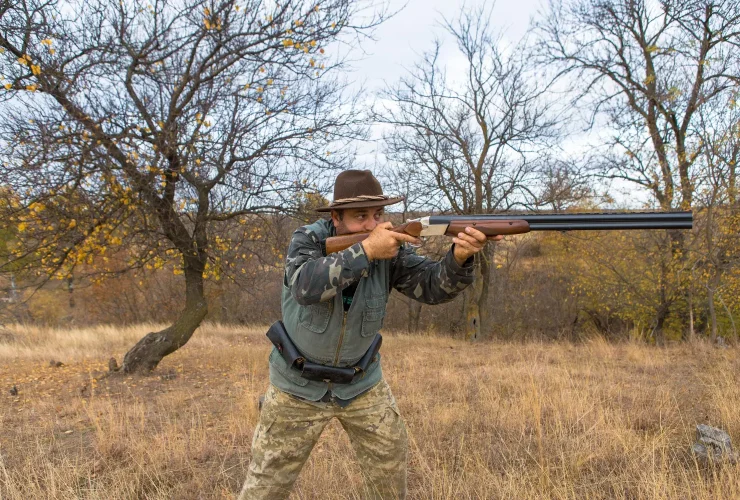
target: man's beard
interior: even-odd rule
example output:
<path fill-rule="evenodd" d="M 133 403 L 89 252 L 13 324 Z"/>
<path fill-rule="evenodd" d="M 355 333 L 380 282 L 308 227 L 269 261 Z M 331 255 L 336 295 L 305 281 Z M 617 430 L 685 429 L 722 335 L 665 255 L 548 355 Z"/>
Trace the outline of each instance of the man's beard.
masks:
<path fill-rule="evenodd" d="M 335 230 L 337 235 L 349 234 L 349 231 L 348 231 L 344 222 L 340 220 L 335 225 Z"/>

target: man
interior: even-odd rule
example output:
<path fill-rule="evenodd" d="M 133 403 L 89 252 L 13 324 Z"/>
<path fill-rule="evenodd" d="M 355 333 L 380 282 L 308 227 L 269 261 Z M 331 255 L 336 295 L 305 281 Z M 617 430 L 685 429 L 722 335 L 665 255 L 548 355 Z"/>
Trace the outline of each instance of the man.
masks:
<path fill-rule="evenodd" d="M 304 373 L 288 365 L 276 347 L 270 355 L 270 382 L 252 444 L 252 459 L 240 500 L 287 498 L 295 480 L 327 423 L 335 416 L 348 434 L 364 475 L 366 487 L 365 498 L 404 498 L 406 494 L 407 435 L 404 423 L 390 389 L 382 376 L 379 353 L 363 371 L 356 365 L 372 346 L 383 323 L 389 293 L 392 288 L 427 305 L 450 301 L 473 280 L 473 256 L 484 247 L 486 236 L 470 227 L 453 239 L 453 246 L 443 259 L 437 262 L 419 256 L 405 244 L 419 244 L 418 238 L 390 231 L 391 223 L 382 221 L 384 207 L 403 200 L 383 195 L 381 186 L 370 171 L 349 170 L 338 175 L 335 182 L 334 202 L 318 211 L 331 213 L 331 220 L 321 220 L 298 229 L 293 235 L 287 254 L 282 296 L 282 311 L 285 330 L 297 349 L 308 361 L 331 367 L 355 367 L 357 375 L 348 383 L 308 379 Z M 337 253 L 325 255 L 324 241 L 329 237 L 358 232 L 370 232 L 365 240 Z"/>

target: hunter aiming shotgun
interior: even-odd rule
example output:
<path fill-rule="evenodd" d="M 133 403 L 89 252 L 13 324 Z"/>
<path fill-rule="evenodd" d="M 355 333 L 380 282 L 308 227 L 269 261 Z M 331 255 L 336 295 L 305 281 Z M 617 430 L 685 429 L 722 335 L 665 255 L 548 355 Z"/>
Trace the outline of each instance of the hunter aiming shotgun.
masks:
<path fill-rule="evenodd" d="M 490 238 L 500 235 L 522 234 L 532 231 L 612 230 L 659 229 L 693 229 L 693 216 L 691 211 L 677 211 L 675 212 L 599 212 L 595 213 L 517 214 L 471 215 L 447 215 L 429 216 L 411 220 L 391 229 L 396 232 L 402 232 L 416 237 L 437 236 L 441 235 L 455 236 L 467 227 L 472 227 L 480 231 Z M 326 238 L 325 243 L 325 255 L 341 251 L 367 238 L 370 233 L 355 233 Z"/>
<path fill-rule="evenodd" d="M 400 203 L 404 198 L 385 195 L 379 182 L 369 170 L 345 170 L 336 176 L 333 201 L 315 211 L 332 214 L 294 230 L 286 255 L 281 296 L 281 320 L 274 323 L 267 334 L 273 346 L 269 359 L 270 385 L 266 393 L 252 445 L 252 458 L 239 500 L 285 499 L 328 422 L 338 419 L 349 437 L 364 480 L 361 498 L 388 499 L 407 499 L 408 436 L 402 414 L 382 371 L 381 333 L 392 289 L 421 304 L 433 305 L 451 302 L 476 280 L 475 256 L 484 251 L 487 239 L 537 230 L 692 228 L 691 212 L 669 213 L 535 214 L 531 213 L 458 216 L 436 215 L 410 220 L 395 228 L 381 218 L 386 206 Z M 451 235 L 454 243 L 439 261 L 416 253 L 410 246 L 419 243 L 419 236 Z M 415 376 L 410 368 L 406 375 Z"/>

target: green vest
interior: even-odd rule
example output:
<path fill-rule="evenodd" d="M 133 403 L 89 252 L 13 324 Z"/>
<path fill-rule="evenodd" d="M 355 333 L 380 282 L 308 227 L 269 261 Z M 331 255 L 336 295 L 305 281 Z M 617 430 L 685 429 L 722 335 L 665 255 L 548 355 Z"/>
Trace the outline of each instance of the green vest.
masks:
<path fill-rule="evenodd" d="M 340 293 L 326 301 L 306 306 L 300 305 L 293 297 L 289 288 L 283 284 L 282 297 L 282 316 L 287 331 L 299 351 L 312 362 L 343 367 L 355 365 L 365 353 L 383 324 L 389 292 L 390 270 L 390 260 L 371 261 L 368 276 L 360 279 L 349 311 L 345 314 Z M 288 366 L 274 347 L 269 359 L 271 383 L 281 390 L 312 401 L 320 399 L 328 390 L 341 399 L 349 399 L 374 386 L 382 377 L 379 355 L 362 377 L 349 384 L 335 384 L 307 380 L 301 377 L 299 371 Z M 307 227 L 322 240 L 330 236 L 330 226 L 328 221 L 318 221 Z"/>

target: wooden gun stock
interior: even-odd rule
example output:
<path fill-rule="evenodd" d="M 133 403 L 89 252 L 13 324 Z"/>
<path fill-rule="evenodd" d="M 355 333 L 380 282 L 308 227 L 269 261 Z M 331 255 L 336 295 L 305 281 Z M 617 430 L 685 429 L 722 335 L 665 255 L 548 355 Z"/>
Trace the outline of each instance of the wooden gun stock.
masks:
<path fill-rule="evenodd" d="M 325 240 L 325 251 L 327 255 L 344 250 L 357 243 L 362 241 L 368 237 L 369 233 L 353 233 L 345 235 L 330 237 Z"/>
<path fill-rule="evenodd" d="M 325 243 L 326 255 L 344 250 L 355 244 L 364 240 L 371 234 L 367 232 L 365 233 L 354 233 L 326 238 Z M 390 229 L 391 231 L 405 233 L 419 238 L 422 228 L 422 224 L 417 221 L 411 221 Z"/>

